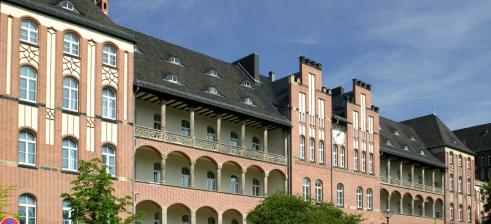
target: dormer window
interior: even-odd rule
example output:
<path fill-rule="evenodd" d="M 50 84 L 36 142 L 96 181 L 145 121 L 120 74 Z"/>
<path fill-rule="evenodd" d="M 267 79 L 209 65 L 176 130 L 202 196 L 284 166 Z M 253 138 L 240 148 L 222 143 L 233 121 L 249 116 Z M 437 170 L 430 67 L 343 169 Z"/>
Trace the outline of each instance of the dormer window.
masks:
<path fill-rule="evenodd" d="M 180 59 L 176 57 L 173 56 L 169 58 L 168 62 L 173 64 L 180 65 L 181 65 Z"/>
<path fill-rule="evenodd" d="M 248 105 L 254 105 L 254 104 L 251 98 L 249 97 L 245 97 L 244 99 L 244 103 Z"/>
<path fill-rule="evenodd" d="M 164 79 L 167 81 L 172 83 L 179 84 L 177 76 L 174 74 L 170 74 Z"/>
<path fill-rule="evenodd" d="M 217 88 L 213 86 L 209 86 L 207 91 L 208 93 L 216 95 L 220 95 Z"/>
<path fill-rule="evenodd" d="M 208 70 L 207 74 L 214 77 L 218 77 L 218 73 L 215 69 L 211 69 L 209 70 Z"/>
<path fill-rule="evenodd" d="M 74 7 L 73 3 L 72 3 L 69 1 L 65 1 L 61 3 L 61 7 L 68 10 L 73 11 L 75 11 L 75 7 Z"/>
<path fill-rule="evenodd" d="M 415 137 L 413 136 L 411 136 L 410 140 L 412 141 L 416 141 Z"/>
<path fill-rule="evenodd" d="M 406 145 L 404 147 L 405 152 L 406 151 L 410 151 L 409 147 Z"/>
<path fill-rule="evenodd" d="M 386 145 L 391 146 L 392 146 L 392 142 L 390 140 L 386 140 Z"/>
<path fill-rule="evenodd" d="M 252 85 L 250 81 L 248 80 L 244 80 L 243 85 L 244 86 L 250 88 L 252 88 Z"/>
<path fill-rule="evenodd" d="M 396 136 L 400 136 L 400 134 L 398 130 L 395 130 L 394 133 Z"/>
<path fill-rule="evenodd" d="M 421 150 L 420 153 L 423 157 L 424 156 L 426 155 L 424 151 L 425 150 Z"/>

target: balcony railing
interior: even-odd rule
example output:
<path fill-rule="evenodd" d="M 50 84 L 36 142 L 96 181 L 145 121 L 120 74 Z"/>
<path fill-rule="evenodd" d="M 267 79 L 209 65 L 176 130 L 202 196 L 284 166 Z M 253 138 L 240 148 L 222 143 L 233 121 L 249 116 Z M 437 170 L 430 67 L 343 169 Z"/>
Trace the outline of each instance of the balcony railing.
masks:
<path fill-rule="evenodd" d="M 218 152 L 230 155 L 242 157 L 252 159 L 264 161 L 277 164 L 286 165 L 287 161 L 286 156 L 247 149 L 240 147 L 233 146 L 226 144 L 222 144 L 202 139 L 185 136 L 169 132 L 165 132 L 160 130 L 137 126 L 135 126 L 135 136 L 138 137 L 157 141 L 170 143 L 192 147 L 208 151 Z"/>
<path fill-rule="evenodd" d="M 429 185 L 425 185 L 418 183 L 414 183 L 407 180 L 402 180 L 402 181 L 398 179 L 390 178 L 383 176 L 380 177 L 380 182 L 384 184 L 395 186 L 398 186 L 411 189 L 429 192 L 430 193 L 443 194 L 443 189 L 440 187 L 434 187 Z"/>

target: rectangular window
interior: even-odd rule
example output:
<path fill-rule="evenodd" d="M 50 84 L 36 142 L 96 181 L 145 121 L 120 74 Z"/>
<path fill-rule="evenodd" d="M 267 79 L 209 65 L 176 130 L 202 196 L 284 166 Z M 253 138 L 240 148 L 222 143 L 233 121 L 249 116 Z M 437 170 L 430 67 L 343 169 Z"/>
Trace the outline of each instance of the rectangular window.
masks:
<path fill-rule="evenodd" d="M 321 99 L 319 99 L 318 102 L 318 112 L 319 122 L 319 126 L 320 128 L 324 128 L 324 121 L 325 115 L 324 113 L 325 101 Z"/>
<path fill-rule="evenodd" d="M 306 96 L 304 93 L 299 93 L 299 97 L 298 102 L 299 100 L 299 107 L 298 105 L 299 111 L 299 121 L 301 122 L 305 122 L 305 118 L 306 106 L 305 102 Z"/>
<path fill-rule="evenodd" d="M 311 116 L 315 116 L 315 79 L 316 79 L 315 75 L 311 74 L 309 74 L 309 87 L 308 85 L 309 91 L 309 113 Z"/>
<path fill-rule="evenodd" d="M 361 94 L 361 121 L 361 129 L 362 131 L 366 131 L 366 96 L 365 94 Z"/>
<path fill-rule="evenodd" d="M 160 130 L 161 128 L 161 115 L 159 114 L 154 114 L 154 118 L 153 121 L 154 119 L 153 126 L 154 124 L 154 129 Z"/>
<path fill-rule="evenodd" d="M 337 155 L 337 145 L 334 145 L 332 149 L 332 162 L 333 166 L 337 166 L 337 158 L 338 160 Z"/>

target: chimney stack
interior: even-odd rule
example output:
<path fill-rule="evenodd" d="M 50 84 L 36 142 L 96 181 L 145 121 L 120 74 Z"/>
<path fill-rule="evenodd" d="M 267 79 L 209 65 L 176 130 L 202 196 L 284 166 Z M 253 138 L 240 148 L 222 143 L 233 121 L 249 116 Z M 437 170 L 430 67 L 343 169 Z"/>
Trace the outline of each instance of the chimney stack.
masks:
<path fill-rule="evenodd" d="M 270 71 L 269 73 L 269 77 L 270 81 L 274 82 L 275 80 L 276 82 L 276 75 L 274 71 Z"/>
<path fill-rule="evenodd" d="M 106 15 L 108 15 L 108 1 L 110 0 L 92 0 L 95 5 Z"/>

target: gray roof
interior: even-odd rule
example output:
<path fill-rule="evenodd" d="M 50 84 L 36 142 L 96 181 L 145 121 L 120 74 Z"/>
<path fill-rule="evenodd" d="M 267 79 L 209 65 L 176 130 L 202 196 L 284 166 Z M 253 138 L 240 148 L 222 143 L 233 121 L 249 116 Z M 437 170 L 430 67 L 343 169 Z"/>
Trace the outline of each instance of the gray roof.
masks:
<path fill-rule="evenodd" d="M 230 110 L 246 116 L 249 116 L 285 126 L 291 126 L 289 120 L 281 114 L 275 104 L 274 91 L 271 81 L 267 78 L 261 75 L 260 80 L 256 80 L 248 74 L 237 64 L 225 62 L 220 60 L 170 43 L 135 31 L 131 31 L 136 38 L 137 52 L 135 55 L 135 85 L 163 94 L 167 94 L 187 99 L 204 103 L 226 110 Z M 164 79 L 170 74 L 176 75 L 180 84 L 171 83 Z M 213 86 L 218 89 L 220 96 L 213 95 L 206 92 L 209 86 Z M 173 64 L 168 62 L 170 57 L 178 57 L 182 65 Z M 243 103 L 245 97 L 250 97 L 255 105 L 248 105 Z M 247 79 L 254 87 L 249 89 L 241 84 Z M 210 69 L 216 70 L 219 77 L 214 77 L 207 74 Z"/>
<path fill-rule="evenodd" d="M 484 124 L 466 128 L 461 129 L 453 131 L 466 146 L 475 152 L 486 151 L 491 150 L 491 123 L 487 123 L 489 124 Z"/>
<path fill-rule="evenodd" d="M 426 147 L 422 140 L 412 128 L 405 125 L 389 119 L 380 116 L 380 146 L 381 152 L 387 153 L 393 155 L 420 162 L 426 164 L 439 167 L 441 168 L 445 168 L 445 164 L 440 160 L 433 155 Z M 389 139 L 391 145 L 386 144 Z M 420 154 L 423 150 L 424 155 Z"/>
<path fill-rule="evenodd" d="M 421 138 L 425 144 L 427 148 L 431 149 L 432 148 L 444 146 L 452 148 L 459 151 L 473 155 L 475 153 L 465 146 L 453 132 L 451 132 L 447 126 L 435 115 L 431 114 L 432 115 L 428 115 L 404 121 L 402 123 L 413 128 L 416 132 Z"/>
<path fill-rule="evenodd" d="M 76 12 L 64 9 L 58 5 L 65 0 L 0 0 L 6 2 L 19 6 L 57 18 L 99 31 L 99 32 L 107 34 L 129 41 L 133 42 L 133 36 L 127 32 L 124 28 L 112 22 L 110 18 L 106 15 L 90 0 L 68 0 L 75 6 Z"/>

